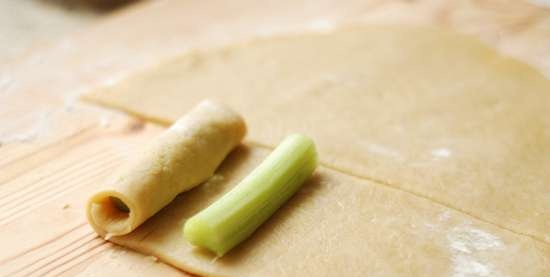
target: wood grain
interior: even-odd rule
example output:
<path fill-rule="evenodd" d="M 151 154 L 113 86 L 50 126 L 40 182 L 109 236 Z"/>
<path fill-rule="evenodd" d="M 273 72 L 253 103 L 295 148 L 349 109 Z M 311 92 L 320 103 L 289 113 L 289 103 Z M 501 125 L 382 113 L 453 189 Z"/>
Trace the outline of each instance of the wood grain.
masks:
<path fill-rule="evenodd" d="M 347 24 L 361 22 L 374 23 L 429 24 L 442 25 L 477 36 L 504 52 L 528 62 L 550 77 L 550 10 L 519 1 L 442 1 L 430 0 L 408 1 L 338 1 L 323 0 L 309 6 L 307 1 L 272 1 L 262 2 L 247 0 L 220 3 L 213 1 L 174 1 L 164 0 L 140 4 L 117 13 L 85 31 L 63 39 L 49 46 L 37 49 L 13 63 L 0 65 L 0 205 L 0 276 L 91 276 L 100 268 L 115 275 L 121 272 L 134 272 L 136 276 L 185 275 L 180 271 L 98 239 L 85 222 L 83 204 L 89 192 L 97 188 L 108 174 L 125 159 L 126 155 L 160 132 L 161 128 L 117 113 L 79 103 L 78 95 L 95 87 L 108 85 L 135 72 L 196 47 L 211 47 L 247 37 L 247 33 L 238 31 L 253 23 L 265 35 L 307 28 L 324 28 L 336 22 Z M 234 37 L 227 34 L 229 30 L 240 34 Z M 44 128 L 34 127 L 43 120 Z"/>

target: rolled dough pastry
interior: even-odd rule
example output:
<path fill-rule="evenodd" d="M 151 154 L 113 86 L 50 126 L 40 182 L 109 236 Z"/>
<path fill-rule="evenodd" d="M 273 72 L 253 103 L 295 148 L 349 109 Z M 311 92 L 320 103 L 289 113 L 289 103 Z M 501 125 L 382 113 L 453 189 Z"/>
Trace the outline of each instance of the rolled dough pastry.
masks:
<path fill-rule="evenodd" d="M 116 174 L 107 187 L 93 195 L 88 202 L 86 211 L 88 220 L 96 232 L 106 236 L 127 234 L 133 230 L 168 204 L 180 193 L 188 190 L 208 179 L 231 150 L 240 143 L 245 133 L 245 123 L 239 115 L 223 106 L 209 101 L 204 101 L 168 129 L 137 157 L 131 160 L 129 164 Z"/>
<path fill-rule="evenodd" d="M 90 100 L 127 111 L 136 115 L 168 124 L 172 122 L 193 104 L 206 97 L 222 100 L 244 115 L 250 127 L 250 140 L 261 145 L 273 146 L 290 132 L 301 132 L 315 138 L 323 165 L 343 172 L 392 186 L 463 212 L 506 229 L 550 243 L 550 116 L 550 82 L 529 66 L 498 54 L 475 39 L 438 29 L 423 27 L 377 27 L 348 28 L 328 34 L 308 34 L 255 41 L 222 49 L 192 52 L 86 96 Z M 362 236 L 355 234 L 354 240 L 359 241 Z M 347 202 L 349 198 L 344 197 L 338 201 Z"/>

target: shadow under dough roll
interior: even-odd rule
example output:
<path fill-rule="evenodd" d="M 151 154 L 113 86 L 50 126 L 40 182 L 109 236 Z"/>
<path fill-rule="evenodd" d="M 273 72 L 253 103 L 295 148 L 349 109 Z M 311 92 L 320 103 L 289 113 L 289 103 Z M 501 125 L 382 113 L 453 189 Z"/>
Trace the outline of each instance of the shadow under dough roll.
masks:
<path fill-rule="evenodd" d="M 169 203 L 180 193 L 186 191 L 203 182 L 213 175 L 216 169 L 233 148 L 239 144 L 246 132 L 246 127 L 244 121 L 238 114 L 219 104 L 208 101 L 204 101 L 176 122 L 117 173 L 106 188 L 92 195 L 87 204 L 87 218 L 94 230 L 101 235 L 123 235 L 129 233 Z"/>

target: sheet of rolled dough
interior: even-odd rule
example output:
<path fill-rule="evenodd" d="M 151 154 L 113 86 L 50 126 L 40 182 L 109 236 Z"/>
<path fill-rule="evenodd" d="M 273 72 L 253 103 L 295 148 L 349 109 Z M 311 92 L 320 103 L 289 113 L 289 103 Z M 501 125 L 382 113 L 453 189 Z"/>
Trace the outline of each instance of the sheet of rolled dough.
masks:
<path fill-rule="evenodd" d="M 500 55 L 473 38 L 434 28 L 422 27 L 375 26 L 371 27 L 352 27 L 325 34 L 307 34 L 254 41 L 221 49 L 195 51 L 161 64 L 115 85 L 98 90 L 85 97 L 90 100 L 122 109 L 139 116 L 169 124 L 202 99 L 213 98 L 229 104 L 246 118 L 250 131 L 248 139 L 259 144 L 273 146 L 289 132 L 303 132 L 313 137 L 318 145 L 321 159 L 325 165 L 347 173 L 390 185 L 464 212 L 483 220 L 545 242 L 550 242 L 550 124 L 550 82 L 529 66 Z"/>
<path fill-rule="evenodd" d="M 321 167 L 296 195 L 249 239 L 219 259 L 208 253 L 193 247 L 183 239 L 181 229 L 186 219 L 207 206 L 239 182 L 269 154 L 269 150 L 257 147 L 242 146 L 232 153 L 210 181 L 180 196 L 171 204 L 130 234 L 120 237 L 111 237 L 113 241 L 144 253 L 158 257 L 162 260 L 190 272 L 208 276 L 440 276 L 464 277 L 469 276 L 550 276 L 550 246 L 546 244 L 476 220 L 468 216 L 408 193 Z"/>

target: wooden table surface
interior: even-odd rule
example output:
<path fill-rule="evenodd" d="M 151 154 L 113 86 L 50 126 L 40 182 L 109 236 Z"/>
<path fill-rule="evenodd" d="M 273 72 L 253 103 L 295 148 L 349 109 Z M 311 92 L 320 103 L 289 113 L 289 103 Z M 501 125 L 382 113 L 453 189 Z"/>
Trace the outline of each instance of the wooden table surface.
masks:
<path fill-rule="evenodd" d="M 97 237 L 86 223 L 83 206 L 88 194 L 100 186 L 106 175 L 124 161 L 126 155 L 160 132 L 162 128 L 119 113 L 79 102 L 77 96 L 95 87 L 109 85 L 137 71 L 195 47 L 216 46 L 245 36 L 238 31 L 254 25 L 253 32 L 265 35 L 307 28 L 326 28 L 337 22 L 424 24 L 436 24 L 474 35 L 503 52 L 529 63 L 550 77 L 550 9 L 520 1 L 438 1 L 434 0 L 404 1 L 271 1 L 267 3 L 245 0 L 230 3 L 210 1 L 178 1 L 162 0 L 139 4 L 114 14 L 85 30 L 33 50 L 29 54 L 0 65 L 0 246 L 0 276 L 92 276 L 101 270 L 113 276 L 123 272 L 136 276 L 187 275 L 153 259 L 116 246 Z"/>

